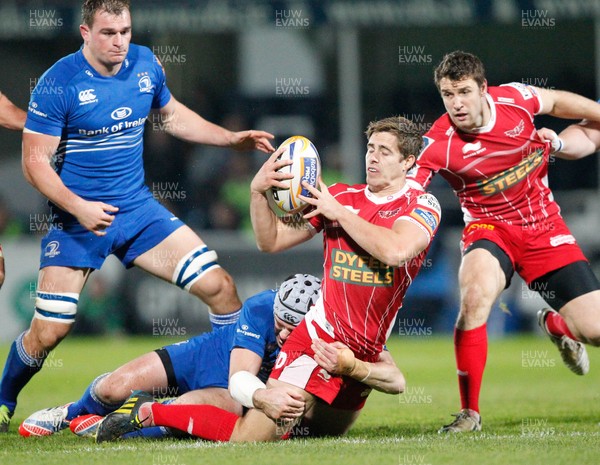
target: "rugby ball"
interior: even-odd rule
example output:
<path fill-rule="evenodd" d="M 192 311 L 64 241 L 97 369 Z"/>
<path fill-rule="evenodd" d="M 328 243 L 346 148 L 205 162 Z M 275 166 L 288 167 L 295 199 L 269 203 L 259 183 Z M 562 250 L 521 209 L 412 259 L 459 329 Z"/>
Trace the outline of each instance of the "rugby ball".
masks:
<path fill-rule="evenodd" d="M 294 162 L 280 169 L 280 172 L 291 173 L 295 176 L 289 180 L 290 187 L 286 189 L 271 188 L 267 193 L 270 207 L 277 215 L 286 215 L 300 212 L 305 209 L 308 205 L 298 197 L 301 195 L 308 197 L 312 196 L 302 185 L 302 181 L 306 181 L 310 186 L 317 187 L 317 179 L 321 174 L 321 165 L 318 152 L 313 143 L 305 137 L 301 136 L 292 136 L 283 142 L 280 147 L 287 147 L 278 159 L 288 159 Z"/>

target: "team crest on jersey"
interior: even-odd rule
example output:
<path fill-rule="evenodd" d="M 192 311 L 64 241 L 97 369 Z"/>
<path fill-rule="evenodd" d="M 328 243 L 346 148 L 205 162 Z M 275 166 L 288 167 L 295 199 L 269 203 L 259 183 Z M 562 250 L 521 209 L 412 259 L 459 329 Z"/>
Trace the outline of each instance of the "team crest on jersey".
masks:
<path fill-rule="evenodd" d="M 511 130 L 505 132 L 505 133 L 508 137 L 515 138 L 518 136 L 523 132 L 524 128 L 524 121 L 525 120 L 521 119 L 517 126 Z"/>
<path fill-rule="evenodd" d="M 399 208 L 396 209 L 388 211 L 379 211 L 378 213 L 381 218 L 388 219 L 398 215 L 398 214 L 400 210 Z"/>
<path fill-rule="evenodd" d="M 115 120 L 119 120 L 124 119 L 128 117 L 132 114 L 133 110 L 131 108 L 127 107 L 122 107 L 115 109 L 111 114 L 111 118 Z"/>
<path fill-rule="evenodd" d="M 141 76 L 138 82 L 138 84 L 140 92 L 146 93 L 151 92 L 154 87 L 152 83 L 151 79 L 148 74 L 148 72 L 144 72 L 142 73 L 138 73 L 139 76 Z"/>
<path fill-rule="evenodd" d="M 516 185 L 528 176 L 528 175 L 542 164 L 544 160 L 544 148 L 539 148 L 525 158 L 518 164 L 488 179 L 477 181 L 477 185 L 481 193 L 486 196 L 494 195 Z"/>

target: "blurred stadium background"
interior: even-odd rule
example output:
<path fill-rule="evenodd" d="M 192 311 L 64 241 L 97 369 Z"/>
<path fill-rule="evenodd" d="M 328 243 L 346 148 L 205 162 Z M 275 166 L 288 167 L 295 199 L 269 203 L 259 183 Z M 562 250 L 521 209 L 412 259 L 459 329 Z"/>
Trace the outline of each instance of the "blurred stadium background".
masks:
<path fill-rule="evenodd" d="M 274 132 L 277 144 L 293 133 L 312 138 L 321 153 L 327 181 L 363 182 L 364 128 L 369 121 L 396 114 L 407 116 L 425 132 L 444 109 L 432 80 L 432 70 L 446 52 L 462 48 L 483 58 L 490 84 L 518 81 L 542 87 L 570 90 L 594 99 L 600 96 L 600 2 L 596 0 L 200 0 L 192 1 L 132 1 L 133 41 L 151 48 L 164 65 L 170 89 L 178 99 L 208 119 L 233 129 L 254 127 Z M 321 273 L 321 242 L 318 238 L 301 248 L 276 256 L 260 254 L 254 245 L 248 219 L 248 186 L 264 157 L 184 144 L 165 134 L 160 119 L 149 118 L 146 130 L 146 167 L 148 184 L 153 193 L 191 226 L 219 253 L 220 261 L 234 276 L 243 299 L 295 272 Z M 186 336 L 209 328 L 204 305 L 179 290 L 133 269 L 125 273 L 119 262 L 111 259 L 92 277 L 82 298 L 76 332 Z M 40 238 L 48 229 L 48 213 L 44 199 L 25 183 L 20 168 L 20 135 L 0 129 L 0 239 L 6 256 L 7 278 L 0 294 L 0 342 L 8 342 L 29 323 L 35 294 Z M 0 89 L 23 109 L 40 75 L 58 59 L 80 48 L 80 1 L 43 1 L 3 0 L 0 4 L 0 61 L 5 68 L 0 79 Z M 431 187 L 444 206 L 443 223 L 423 270 L 411 288 L 397 327 L 398 334 L 424 335 L 451 330 L 458 304 L 456 277 L 462 216 L 457 200 L 440 178 Z M 552 161 L 549 179 L 569 225 L 596 269 L 600 268 L 599 172 L 595 155 L 579 162 Z M 533 315 L 544 303 L 516 277 L 492 315 L 489 325 L 491 334 L 535 330 Z M 568 122 L 540 117 L 537 125 L 561 130 Z"/>

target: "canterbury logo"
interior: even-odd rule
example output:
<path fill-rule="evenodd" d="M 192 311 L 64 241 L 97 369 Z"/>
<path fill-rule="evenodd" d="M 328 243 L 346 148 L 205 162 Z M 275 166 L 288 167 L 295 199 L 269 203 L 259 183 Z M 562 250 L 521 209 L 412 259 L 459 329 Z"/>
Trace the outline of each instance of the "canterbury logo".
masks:
<path fill-rule="evenodd" d="M 463 146 L 462 150 L 463 154 L 474 151 L 477 151 L 481 149 L 481 142 L 477 141 L 479 142 L 473 143 L 468 143 Z"/>
<path fill-rule="evenodd" d="M 517 165 L 512 167 L 493 177 L 482 181 L 478 181 L 477 185 L 481 193 L 487 196 L 496 194 L 505 190 L 517 184 L 527 177 L 529 173 L 533 171 L 543 163 L 544 157 L 543 149 L 539 148 L 534 152 L 524 159 Z"/>
<path fill-rule="evenodd" d="M 85 89 L 87 90 L 80 91 L 78 95 L 79 101 L 82 103 L 86 103 L 91 102 L 97 99 L 96 95 L 94 93 L 95 89 Z"/>

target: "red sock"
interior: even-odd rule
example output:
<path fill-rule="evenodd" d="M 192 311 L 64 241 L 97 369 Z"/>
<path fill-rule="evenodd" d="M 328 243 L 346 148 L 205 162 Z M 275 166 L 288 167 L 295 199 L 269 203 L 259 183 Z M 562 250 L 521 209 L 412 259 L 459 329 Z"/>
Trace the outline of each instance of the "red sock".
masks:
<path fill-rule="evenodd" d="M 559 313 L 555 312 L 549 312 L 546 317 L 545 322 L 547 328 L 550 333 L 551 334 L 558 337 L 565 335 L 570 338 L 579 341 L 570 331 L 564 319 Z"/>
<path fill-rule="evenodd" d="M 455 354 L 458 373 L 459 388 L 461 400 L 461 407 L 470 409 L 479 412 L 479 395 L 487 357 L 487 337 L 486 324 L 471 330 L 462 330 L 455 328 L 454 338 L 455 348 Z"/>
<path fill-rule="evenodd" d="M 232 413 L 211 405 L 187 405 L 167 404 L 153 403 L 152 407 L 153 421 L 156 426 L 163 426 L 172 427 L 198 437 L 209 440 L 216 441 L 229 441 L 237 421 L 239 417 Z"/>

